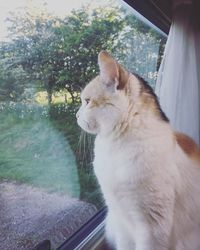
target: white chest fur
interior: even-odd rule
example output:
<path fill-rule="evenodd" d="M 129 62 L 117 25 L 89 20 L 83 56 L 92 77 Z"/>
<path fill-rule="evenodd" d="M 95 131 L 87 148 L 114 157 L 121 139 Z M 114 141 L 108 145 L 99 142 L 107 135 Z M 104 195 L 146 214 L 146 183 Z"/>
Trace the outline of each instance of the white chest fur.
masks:
<path fill-rule="evenodd" d="M 116 202 L 121 203 L 118 205 L 123 205 L 123 200 L 133 206 L 136 203 L 141 202 L 139 201 L 150 193 L 152 186 L 154 189 L 155 181 L 158 188 L 163 182 L 162 175 L 165 180 L 170 182 L 173 169 L 170 169 L 171 160 L 168 156 L 173 155 L 170 153 L 166 154 L 167 146 L 168 148 L 167 141 L 162 147 L 161 141 L 150 140 L 145 142 L 135 141 L 131 138 L 119 141 L 109 141 L 109 138 L 101 138 L 97 137 L 95 143 L 95 149 L 94 170 L 108 205 L 112 205 Z M 163 174 L 165 170 L 166 166 L 167 171 Z"/>
<path fill-rule="evenodd" d="M 153 147 L 151 147 L 146 150 L 138 143 L 134 143 L 130 140 L 125 142 L 121 141 L 115 141 L 115 143 L 111 142 L 106 139 L 97 138 L 95 144 L 95 149 L 94 170 L 99 182 L 105 198 L 107 203 L 112 206 L 115 202 L 119 202 L 122 204 L 122 200 L 127 198 L 126 202 L 133 202 L 137 197 L 140 191 L 138 188 L 141 184 L 145 182 L 145 179 L 149 178 L 149 174 L 146 170 L 151 167 L 151 166 L 155 160 L 154 151 Z"/>
<path fill-rule="evenodd" d="M 95 143 L 95 149 L 94 170 L 100 184 L 102 191 L 110 212 L 108 219 L 110 226 L 111 224 L 109 231 L 115 231 L 118 226 L 116 223 L 120 225 L 120 235 L 122 234 L 121 229 L 127 233 L 134 242 L 140 241 L 140 239 L 149 238 L 149 235 L 146 235 L 149 226 L 145 219 L 147 214 L 153 217 L 153 221 L 159 219 L 159 211 L 156 211 L 157 207 L 168 214 L 167 208 L 161 208 L 164 201 L 168 201 L 168 206 L 173 206 L 174 180 L 176 178 L 173 174 L 174 170 L 174 166 L 172 163 L 171 153 L 167 152 L 170 143 L 166 142 L 165 144 L 161 143 L 164 138 L 148 140 L 133 140 L 133 138 L 126 138 L 126 140 L 116 141 L 114 143 L 107 138 L 101 138 L 97 137 Z M 129 244 L 128 248 L 123 246 L 117 249 L 133 249 Z M 152 248 L 148 248 L 148 242 L 146 247 L 140 249 L 156 249 Z M 142 246 L 146 246 L 146 243 L 137 243 Z"/>

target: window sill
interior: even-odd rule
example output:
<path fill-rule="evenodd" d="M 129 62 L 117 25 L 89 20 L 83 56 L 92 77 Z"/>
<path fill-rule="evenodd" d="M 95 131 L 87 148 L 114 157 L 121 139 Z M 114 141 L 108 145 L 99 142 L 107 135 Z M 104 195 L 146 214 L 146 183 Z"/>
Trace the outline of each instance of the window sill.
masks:
<path fill-rule="evenodd" d="M 73 235 L 60 246 L 57 250 L 87 250 L 91 249 L 96 250 L 103 250 L 110 249 L 106 246 L 105 239 L 105 217 L 107 212 L 107 208 L 103 208 L 84 225 Z"/>

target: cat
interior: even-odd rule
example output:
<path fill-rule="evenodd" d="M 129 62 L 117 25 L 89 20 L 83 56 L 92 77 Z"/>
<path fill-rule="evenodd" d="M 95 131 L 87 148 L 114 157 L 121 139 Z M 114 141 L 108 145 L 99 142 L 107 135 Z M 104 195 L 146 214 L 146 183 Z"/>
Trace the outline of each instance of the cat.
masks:
<path fill-rule="evenodd" d="M 94 150 L 94 171 L 100 185 L 108 210 L 106 221 L 106 236 L 109 244 L 118 250 L 200 250 L 200 151 L 192 139 L 181 133 L 173 131 L 166 116 L 160 107 L 158 100 L 151 87 L 138 75 L 130 73 L 105 51 L 101 51 L 98 56 L 98 62 L 101 73 L 85 87 L 81 94 L 82 104 L 76 115 L 78 125 L 87 132 L 96 135 Z"/>

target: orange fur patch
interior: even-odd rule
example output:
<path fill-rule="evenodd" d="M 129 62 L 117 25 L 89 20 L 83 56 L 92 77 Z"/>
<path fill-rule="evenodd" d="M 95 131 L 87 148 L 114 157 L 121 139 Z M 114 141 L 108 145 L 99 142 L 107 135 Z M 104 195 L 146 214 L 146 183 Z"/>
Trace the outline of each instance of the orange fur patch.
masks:
<path fill-rule="evenodd" d="M 175 133 L 175 137 L 177 142 L 182 149 L 190 158 L 199 162 L 200 164 L 200 150 L 194 141 L 188 136 L 182 133 L 176 132 Z"/>
<path fill-rule="evenodd" d="M 109 100 L 103 97 L 100 97 L 96 100 L 91 100 L 91 104 L 90 108 L 102 106 L 106 104 Z"/>

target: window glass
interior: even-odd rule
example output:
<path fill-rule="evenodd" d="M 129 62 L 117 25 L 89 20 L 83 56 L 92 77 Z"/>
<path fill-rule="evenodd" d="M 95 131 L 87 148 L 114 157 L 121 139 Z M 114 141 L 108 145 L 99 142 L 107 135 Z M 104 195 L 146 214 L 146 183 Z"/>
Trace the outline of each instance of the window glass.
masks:
<path fill-rule="evenodd" d="M 2 249 L 31 249 L 41 241 L 45 239 L 50 239 L 53 250 L 61 244 L 104 205 L 101 193 L 92 169 L 94 137 L 82 133 L 76 123 L 75 113 L 80 104 L 80 90 L 98 73 L 97 56 L 101 50 L 107 50 L 114 56 L 128 69 L 142 76 L 154 86 L 166 38 L 157 31 L 143 22 L 121 1 L 103 1 L 75 0 L 71 1 L 57 0 L 32 0 L 0 1 L 0 22 L 1 26 L 0 35 L 0 200 L 0 242 Z"/>

